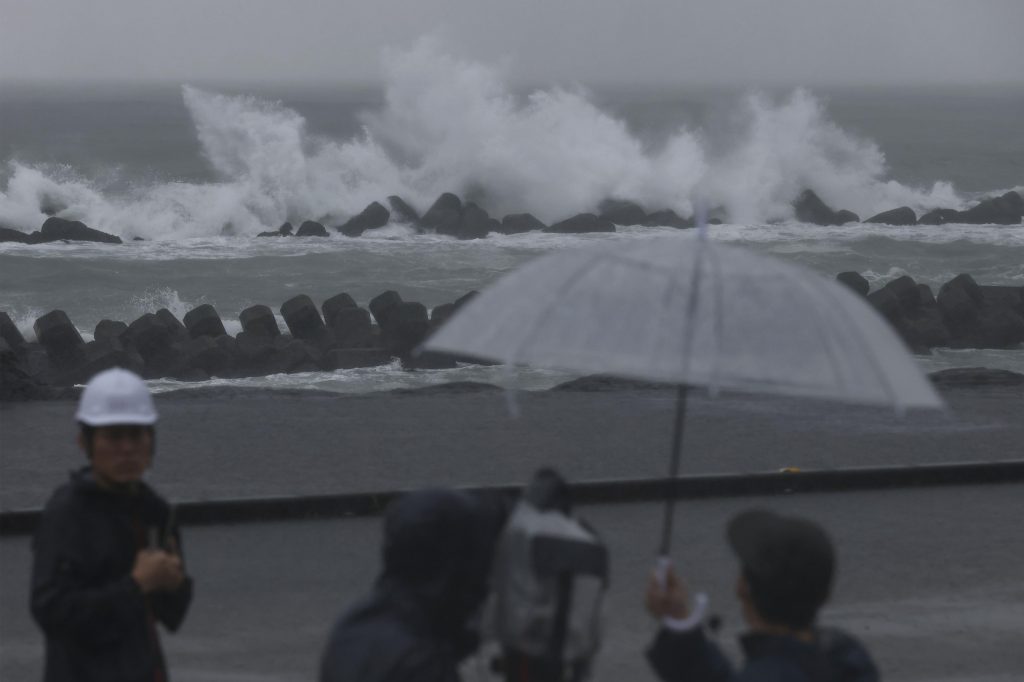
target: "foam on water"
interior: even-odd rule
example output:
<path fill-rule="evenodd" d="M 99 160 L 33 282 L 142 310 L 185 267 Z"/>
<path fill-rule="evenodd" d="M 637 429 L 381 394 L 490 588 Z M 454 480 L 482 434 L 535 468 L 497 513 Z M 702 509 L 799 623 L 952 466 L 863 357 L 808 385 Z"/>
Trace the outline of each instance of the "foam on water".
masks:
<path fill-rule="evenodd" d="M 214 378 L 203 382 L 182 382 L 171 379 L 156 379 L 147 382 L 154 394 L 177 390 L 216 387 L 319 390 L 337 393 L 356 393 L 423 388 L 453 382 L 470 382 L 487 383 L 514 390 L 546 390 L 576 376 L 568 373 L 542 369 L 518 368 L 511 372 L 501 366 L 489 366 L 461 365 L 455 369 L 407 371 L 397 361 L 389 365 L 357 369 L 275 375 L 237 379 Z"/>
<path fill-rule="evenodd" d="M 650 209 L 670 208 L 688 216 L 696 199 L 725 209 L 732 222 L 751 225 L 792 218 L 791 202 L 805 187 L 815 190 L 828 204 L 866 216 L 904 204 L 921 211 L 938 206 L 960 208 L 965 201 L 949 183 L 937 181 L 930 187 L 911 187 L 888 178 L 884 153 L 874 143 L 842 129 L 830 120 L 823 103 L 807 90 L 797 90 L 780 99 L 754 93 L 735 103 L 731 116 L 714 131 L 681 128 L 654 148 L 622 120 L 598 108 L 583 89 L 551 88 L 516 97 L 497 68 L 452 57 L 430 40 L 422 40 L 407 50 L 387 53 L 384 59 L 385 101 L 381 109 L 365 112 L 363 131 L 347 140 L 322 139 L 308 133 L 303 116 L 281 104 L 246 96 L 230 96 L 185 86 L 182 93 L 204 156 L 221 180 L 213 183 L 164 182 L 132 184 L 127 192 L 108 192 L 109 178 L 84 178 L 69 168 L 35 167 L 11 161 L 7 185 L 0 197 L 0 222 L 29 232 L 43 223 L 46 208 L 120 236 L 169 240 L 250 234 L 310 218 L 333 224 L 396 192 L 422 210 L 445 190 L 476 200 L 495 215 L 528 210 L 547 222 L 592 209 L 605 197 L 634 198 Z M 410 233 L 391 231 L 387 238 L 408 238 Z"/>

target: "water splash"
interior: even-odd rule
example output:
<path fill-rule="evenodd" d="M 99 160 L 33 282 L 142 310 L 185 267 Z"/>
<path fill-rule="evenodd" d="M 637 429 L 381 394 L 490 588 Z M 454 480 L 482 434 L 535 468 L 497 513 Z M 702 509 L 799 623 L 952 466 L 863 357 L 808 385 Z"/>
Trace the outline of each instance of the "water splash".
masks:
<path fill-rule="evenodd" d="M 649 210 L 668 208 L 689 216 L 696 200 L 724 210 L 732 223 L 753 224 L 792 219 L 791 201 L 805 188 L 813 189 L 830 205 L 855 211 L 863 217 L 903 204 L 922 211 L 938 206 L 961 207 L 963 200 L 949 183 L 937 182 L 930 188 L 913 188 L 888 178 L 884 152 L 874 143 L 845 131 L 830 120 L 823 102 L 804 89 L 779 98 L 755 94 L 740 99 L 715 131 L 681 128 L 653 147 L 623 121 L 595 105 L 583 89 L 552 88 L 517 97 L 498 68 L 453 57 L 428 38 L 384 56 L 385 101 L 381 109 L 365 112 L 363 131 L 347 140 L 322 139 L 308 133 L 304 117 L 280 103 L 247 96 L 227 96 L 185 85 L 183 97 L 205 157 L 220 179 L 211 183 L 168 182 L 132 185 L 127 192 L 113 193 L 103 188 L 108 182 L 79 177 L 72 170 L 31 167 L 12 162 L 7 187 L 0 197 L 0 222 L 28 231 L 40 225 L 47 209 L 127 238 L 173 239 L 254 234 L 289 221 L 315 219 L 334 224 L 391 194 L 400 194 L 423 211 L 440 193 L 448 190 L 478 201 L 495 215 L 528 210 L 548 222 L 593 209 L 606 197 L 635 199 Z"/>

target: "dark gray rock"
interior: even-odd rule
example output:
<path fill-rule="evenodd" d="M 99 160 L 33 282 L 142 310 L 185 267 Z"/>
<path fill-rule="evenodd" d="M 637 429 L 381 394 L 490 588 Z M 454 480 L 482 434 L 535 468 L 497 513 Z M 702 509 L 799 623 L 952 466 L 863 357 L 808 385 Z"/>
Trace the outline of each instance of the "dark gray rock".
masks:
<path fill-rule="evenodd" d="M 828 206 L 811 190 L 805 190 L 798 198 L 794 204 L 794 210 L 796 219 L 801 222 L 809 223 L 823 226 L 834 225 L 834 211 Z"/>
<path fill-rule="evenodd" d="M 1006 307 L 1016 312 L 1021 315 L 1024 315 L 1024 286 L 993 286 L 981 285 L 978 288 L 981 293 L 982 300 L 987 304 L 999 307 Z"/>
<path fill-rule="evenodd" d="M 913 309 L 906 312 L 903 329 L 899 329 L 905 341 L 914 349 L 942 347 L 948 347 L 952 342 L 952 337 L 931 288 L 923 284 L 917 284 L 916 304 Z M 910 294 L 905 294 L 904 298 L 910 300 Z"/>
<path fill-rule="evenodd" d="M 321 370 L 325 354 L 316 346 L 298 339 L 288 339 L 280 349 L 284 365 L 288 373 L 311 372 Z"/>
<path fill-rule="evenodd" d="M 313 221 L 305 221 L 300 226 L 295 236 L 300 237 L 327 237 L 329 235 L 325 227 L 320 223 Z"/>
<path fill-rule="evenodd" d="M 121 244 L 122 240 L 118 237 L 101 231 L 90 228 L 78 221 L 72 221 L 50 216 L 43 224 L 38 237 L 40 242 L 48 242 L 61 240 L 95 242 L 113 244 Z"/>
<path fill-rule="evenodd" d="M 75 371 L 75 383 L 85 384 L 99 372 L 116 367 L 124 368 L 137 374 L 143 374 L 145 367 L 144 361 L 139 353 L 126 347 L 116 337 L 91 341 L 85 345 L 85 361 Z"/>
<path fill-rule="evenodd" d="M 954 333 L 963 332 L 977 319 L 979 311 L 984 299 L 980 288 L 970 275 L 962 274 L 944 284 L 940 288 L 937 298 L 937 303 L 948 325 Z"/>
<path fill-rule="evenodd" d="M 280 311 L 293 337 L 298 340 L 307 341 L 321 348 L 325 347 L 329 342 L 329 336 L 325 325 L 314 303 L 308 296 L 303 294 L 290 299 L 283 304 Z"/>
<path fill-rule="evenodd" d="M 918 284 L 919 300 L 921 306 L 933 306 L 937 305 L 937 301 L 933 292 L 930 286 L 923 284 Z"/>
<path fill-rule="evenodd" d="M 1000 295 L 993 295 L 990 301 L 983 290 L 969 275 L 962 274 L 942 286 L 937 297 L 937 302 L 952 336 L 951 346 L 959 348 L 1012 348 L 1024 342 L 1024 319 L 1011 297 L 1004 298 Z"/>
<path fill-rule="evenodd" d="M 182 346 L 182 354 L 186 370 L 200 370 L 209 376 L 223 376 L 231 369 L 232 359 L 230 352 L 224 347 L 219 344 L 211 336 L 197 336 Z"/>
<path fill-rule="evenodd" d="M 412 351 L 424 341 L 430 329 L 429 319 L 426 307 L 422 303 L 410 302 L 401 302 L 388 309 L 384 320 L 380 322 L 382 341 L 386 350 L 393 355 L 404 358 L 408 357 Z"/>
<path fill-rule="evenodd" d="M 803 192 L 793 204 L 796 219 L 801 222 L 809 223 L 824 226 L 842 225 L 851 222 L 859 222 L 859 218 L 854 213 L 845 210 L 835 211 L 826 205 L 813 191 L 808 189 Z"/>
<path fill-rule="evenodd" d="M 225 376 L 237 376 L 239 367 L 242 363 L 242 357 L 237 339 L 228 334 L 214 338 L 214 342 L 226 353 L 229 359 L 226 367 L 222 370 Z"/>
<path fill-rule="evenodd" d="M 204 336 L 215 338 L 226 334 L 222 320 L 211 304 L 203 304 L 186 313 L 184 317 L 184 323 L 192 340 Z"/>
<path fill-rule="evenodd" d="M 390 219 L 390 212 L 378 202 L 373 202 L 360 213 L 350 219 L 342 225 L 335 228 L 336 230 L 349 237 L 358 237 L 365 231 L 371 229 L 379 228 L 387 225 Z"/>
<path fill-rule="evenodd" d="M 243 330 L 251 335 L 272 338 L 280 335 L 280 330 L 276 319 L 271 309 L 267 306 L 259 304 L 247 308 L 240 313 L 240 320 Z"/>
<path fill-rule="evenodd" d="M 8 242 L 19 243 L 32 243 L 28 234 L 12 228 L 0 227 L 0 243 Z"/>
<path fill-rule="evenodd" d="M 456 307 L 454 303 L 446 303 L 433 308 L 430 313 L 430 320 L 432 328 L 438 328 L 452 316 L 456 312 Z"/>
<path fill-rule="evenodd" d="M 397 222 L 415 224 L 420 223 L 420 217 L 417 211 L 400 197 L 395 195 L 392 195 L 387 198 L 391 211 Z"/>
<path fill-rule="evenodd" d="M 457 366 L 459 359 L 455 356 L 444 353 L 440 353 L 429 351 L 424 352 L 408 354 L 401 358 L 401 362 L 403 369 L 410 370 L 423 370 L 452 369 Z"/>
<path fill-rule="evenodd" d="M 616 199 L 607 199 L 600 203 L 598 210 L 599 217 L 616 225 L 628 226 L 641 225 L 647 221 L 648 217 L 644 209 L 634 202 Z"/>
<path fill-rule="evenodd" d="M 242 331 L 235 338 L 235 349 L 237 353 L 233 371 L 236 376 L 264 376 L 272 374 L 286 373 L 289 369 L 289 358 L 283 347 L 288 343 L 279 343 L 284 337 L 278 336 L 273 338 Z"/>
<path fill-rule="evenodd" d="M 463 240 L 484 238 L 491 232 L 496 232 L 500 230 L 500 225 L 497 220 L 491 218 L 485 210 L 472 202 L 468 202 L 464 206 L 459 219 L 458 226 L 454 234 L 449 234 Z M 439 228 L 438 233 L 445 233 Z"/>
<path fill-rule="evenodd" d="M 172 371 L 168 376 L 178 381 L 192 383 L 204 382 L 210 380 L 210 374 L 199 368 L 192 368 L 182 367 Z"/>
<path fill-rule="evenodd" d="M 640 380 L 628 379 L 605 375 L 591 375 L 568 381 L 552 387 L 550 391 L 567 391 L 598 392 L 628 390 L 660 390 L 670 388 L 670 384 L 657 383 Z"/>
<path fill-rule="evenodd" d="M 952 337 L 945 323 L 943 316 L 932 295 L 930 288 L 916 283 L 908 276 L 903 276 L 888 283 L 881 289 L 868 295 L 868 299 L 914 352 L 925 352 L 931 348 L 950 345 Z"/>
<path fill-rule="evenodd" d="M 925 213 L 919 218 L 918 223 L 924 225 L 939 225 L 959 222 L 960 213 L 953 209 L 945 209 L 939 208 Z"/>
<path fill-rule="evenodd" d="M 131 323 L 121 339 L 131 344 L 143 359 L 145 365 L 143 375 L 146 379 L 167 376 L 179 365 L 180 353 L 178 343 L 187 341 L 187 333 L 183 340 L 176 327 L 169 326 L 156 314 L 149 313 L 142 316 Z"/>
<path fill-rule="evenodd" d="M 845 285 L 857 293 L 863 296 L 867 296 L 870 289 L 870 284 L 863 276 L 856 272 L 850 271 L 838 273 L 836 280 Z"/>
<path fill-rule="evenodd" d="M 530 213 L 509 214 L 503 218 L 498 231 L 507 235 L 524 233 L 534 231 L 540 231 L 546 229 L 546 225 Z"/>
<path fill-rule="evenodd" d="M 245 363 L 255 363 L 265 359 L 274 354 L 277 349 L 271 337 L 261 333 L 255 333 L 248 331 L 242 331 L 235 337 L 236 345 L 236 349 L 239 356 Z"/>
<path fill-rule="evenodd" d="M 128 331 L 128 326 L 125 322 L 102 319 L 96 326 L 94 332 L 94 339 L 97 341 L 109 341 L 118 340 Z"/>
<path fill-rule="evenodd" d="M 337 347 L 345 349 L 372 347 L 375 343 L 369 311 L 358 307 L 337 309 L 330 317 L 328 327 L 333 337 L 334 343 Z"/>
<path fill-rule="evenodd" d="M 331 325 L 331 321 L 335 314 L 342 310 L 346 309 L 359 308 L 354 299 L 349 294 L 342 292 L 324 301 L 321 307 L 323 318 L 329 328 Z"/>
<path fill-rule="evenodd" d="M 19 355 L 22 365 L 30 376 L 41 383 L 49 385 L 56 385 L 66 381 L 67 375 L 59 370 L 51 360 L 45 349 L 37 342 L 27 343 Z"/>
<path fill-rule="evenodd" d="M 916 309 L 920 302 L 920 292 L 917 284 L 911 277 L 904 275 L 885 284 L 881 290 L 890 292 L 895 296 L 904 312 L 910 312 Z"/>
<path fill-rule="evenodd" d="M 884 224 L 896 226 L 911 226 L 917 224 L 917 217 L 914 211 L 910 208 L 906 206 L 882 212 L 863 221 L 869 223 Z"/>
<path fill-rule="evenodd" d="M 551 233 L 582 233 L 615 232 L 615 226 L 612 222 L 592 214 L 586 213 L 577 215 L 549 226 L 545 231 Z"/>
<path fill-rule="evenodd" d="M 187 341 L 191 338 L 186 327 L 172 312 L 165 308 L 158 310 L 155 314 L 158 320 L 167 327 L 176 342 L 183 342 Z"/>
<path fill-rule="evenodd" d="M 468 292 L 459 298 L 453 303 L 456 311 L 479 295 L 478 291 L 473 290 L 473 291 Z"/>
<path fill-rule="evenodd" d="M 836 225 L 843 225 L 851 223 L 859 223 L 860 219 L 858 215 L 851 211 L 843 209 L 838 211 L 834 214 L 834 220 Z"/>
<path fill-rule="evenodd" d="M 258 233 L 257 237 L 274 237 L 291 236 L 294 229 L 290 222 L 286 222 L 276 231 L 267 231 Z"/>
<path fill-rule="evenodd" d="M 392 359 L 391 355 L 382 349 L 376 348 L 340 348 L 328 351 L 323 361 L 325 369 L 334 370 L 352 369 L 387 365 L 391 363 Z"/>
<path fill-rule="evenodd" d="M 37 319 L 34 324 L 34 328 L 38 342 L 43 346 L 53 363 L 61 370 L 70 370 L 81 364 L 85 359 L 83 339 L 64 311 L 55 310 Z"/>
<path fill-rule="evenodd" d="M 890 290 L 880 289 L 867 295 L 867 299 L 881 316 L 885 318 L 897 331 L 903 326 L 904 316 L 904 310 L 895 294 Z"/>
<path fill-rule="evenodd" d="M 11 350 L 17 353 L 21 351 L 26 344 L 24 337 L 6 312 L 0 311 L 0 339 L 6 342 Z"/>
<path fill-rule="evenodd" d="M 425 229 L 435 231 L 442 234 L 455 234 L 458 230 L 458 226 L 462 211 L 462 202 L 456 195 L 449 193 L 443 193 L 420 219 L 420 226 Z"/>
<path fill-rule="evenodd" d="M 679 229 L 688 229 L 696 226 L 695 220 L 691 217 L 686 219 L 680 216 L 674 211 L 670 209 L 665 209 L 649 214 L 643 224 L 644 226 L 657 227 L 673 227 Z"/>
<path fill-rule="evenodd" d="M 398 293 L 389 289 L 371 300 L 369 304 L 369 309 L 379 326 L 383 327 L 390 311 L 396 306 L 402 303 L 402 298 Z"/>
<path fill-rule="evenodd" d="M 999 224 L 1003 225 L 1020 224 L 1024 215 L 1024 201 L 1018 193 L 1011 191 L 999 197 L 995 197 L 983 200 L 976 205 L 960 213 L 957 222 L 969 224 Z"/>
<path fill-rule="evenodd" d="M 1024 385 L 1024 374 L 1006 370 L 977 367 L 969 368 L 953 368 L 930 373 L 928 376 L 935 385 L 946 387 L 997 386 L 1017 386 Z"/>
<path fill-rule="evenodd" d="M 4 339 L 0 338 L 0 402 L 9 402 L 51 398 L 52 392 L 50 387 L 33 376 L 23 362 L 21 357 L 10 347 Z"/>

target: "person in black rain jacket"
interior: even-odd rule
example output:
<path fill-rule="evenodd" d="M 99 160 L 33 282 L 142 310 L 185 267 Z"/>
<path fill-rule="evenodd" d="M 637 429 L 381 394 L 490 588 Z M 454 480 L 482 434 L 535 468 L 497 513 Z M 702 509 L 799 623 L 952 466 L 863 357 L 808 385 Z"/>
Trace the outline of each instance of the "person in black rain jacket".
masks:
<path fill-rule="evenodd" d="M 383 570 L 370 595 L 354 605 L 335 623 L 319 667 L 321 682 L 458 682 L 458 664 L 476 649 L 479 642 L 471 626 L 485 598 L 491 558 L 502 517 L 496 506 L 462 491 L 434 489 L 405 494 L 389 507 L 384 524 Z"/>
<path fill-rule="evenodd" d="M 185 574 L 181 556 L 181 540 L 170 506 L 140 479 L 152 462 L 156 413 L 147 387 L 136 375 L 116 368 L 97 375 L 84 390 L 77 415 L 81 428 L 79 441 L 89 458 L 90 465 L 72 474 L 70 481 L 57 489 L 46 506 L 33 545 L 34 556 L 31 591 L 31 612 L 45 635 L 45 682 L 166 682 L 168 678 L 156 623 L 174 632 L 183 622 L 191 599 L 191 581 Z"/>
<path fill-rule="evenodd" d="M 729 523 L 728 538 L 742 565 L 736 589 L 750 631 L 740 639 L 745 656 L 744 668 L 736 670 L 714 642 L 705 636 L 698 614 L 691 614 L 688 596 L 681 580 L 670 570 L 666 576 L 653 575 L 648 588 L 647 606 L 652 615 L 662 620 L 662 626 L 648 652 L 649 663 L 663 682 L 877 682 L 880 675 L 869 653 L 858 640 L 840 630 L 815 626 L 817 612 L 829 596 L 836 558 L 830 539 L 818 525 L 804 519 L 784 517 L 766 511 L 751 510 L 738 515 Z"/>

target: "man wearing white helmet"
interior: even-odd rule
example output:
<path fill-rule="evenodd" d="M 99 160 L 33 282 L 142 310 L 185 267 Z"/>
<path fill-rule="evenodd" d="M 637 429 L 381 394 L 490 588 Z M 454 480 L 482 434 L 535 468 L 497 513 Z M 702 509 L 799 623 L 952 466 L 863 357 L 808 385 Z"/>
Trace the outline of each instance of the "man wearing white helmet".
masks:
<path fill-rule="evenodd" d="M 48 503 L 35 538 L 31 602 L 32 614 L 46 635 L 45 681 L 164 682 L 168 679 L 156 623 L 174 632 L 182 623 L 191 600 L 191 581 L 186 575 L 181 555 L 181 541 L 171 506 L 141 479 L 153 460 L 157 414 L 147 387 L 138 376 L 120 368 L 98 373 L 83 390 L 76 416 L 81 428 L 78 441 L 88 460 L 88 465 L 71 474 L 71 480 L 58 488 Z"/>

